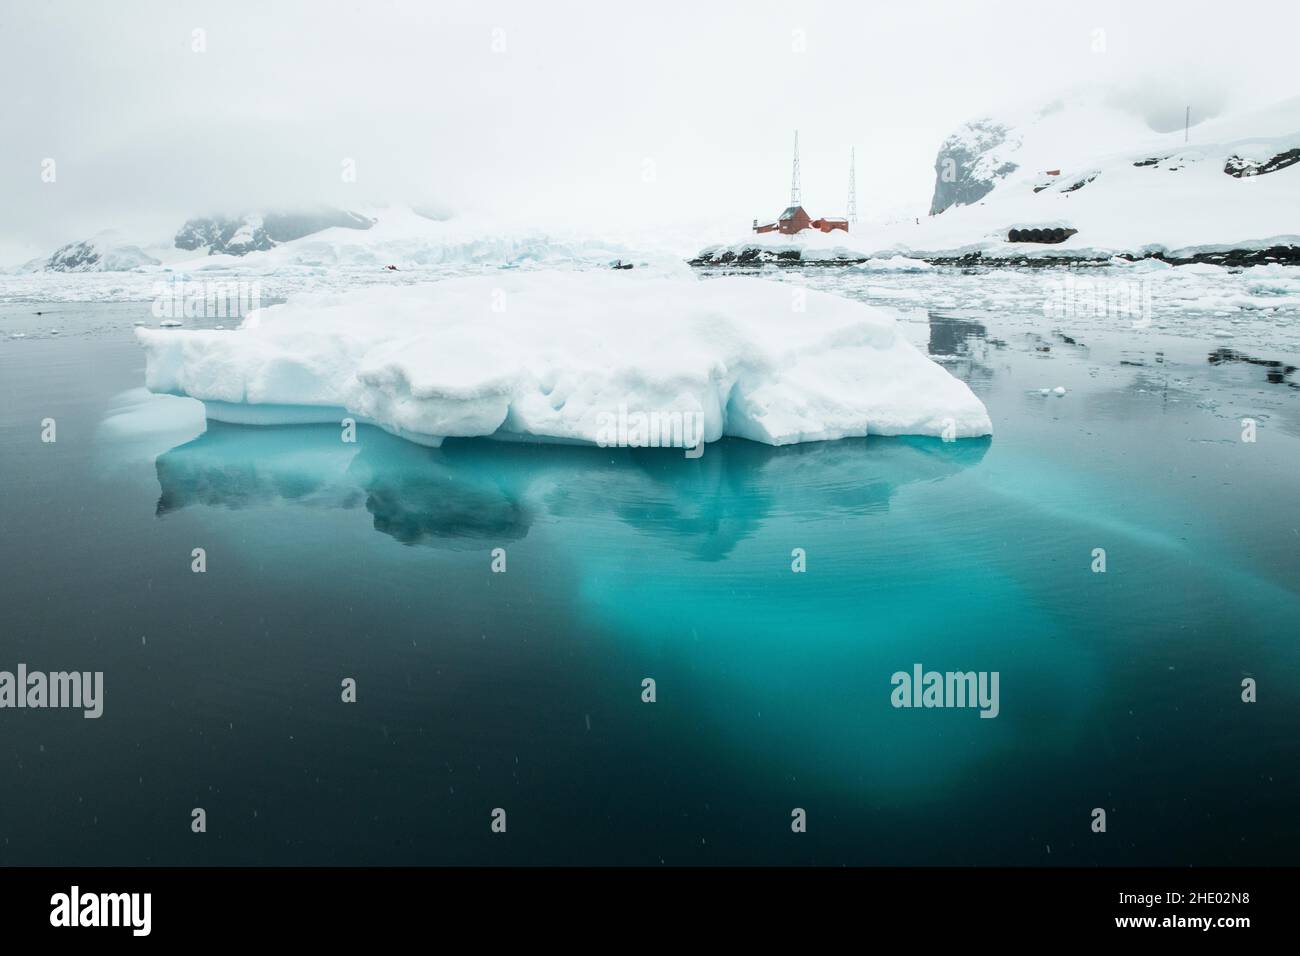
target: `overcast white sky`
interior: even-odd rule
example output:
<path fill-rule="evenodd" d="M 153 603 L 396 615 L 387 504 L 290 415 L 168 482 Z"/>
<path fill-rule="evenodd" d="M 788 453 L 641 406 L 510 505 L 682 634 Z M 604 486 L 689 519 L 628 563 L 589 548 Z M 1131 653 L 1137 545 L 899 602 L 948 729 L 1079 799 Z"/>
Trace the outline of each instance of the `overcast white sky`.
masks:
<path fill-rule="evenodd" d="M 78 2 L 5 0 L 0 9 L 0 261 L 40 253 L 113 225 L 168 235 L 190 214 L 312 202 L 435 201 L 462 215 L 489 215 L 574 228 L 607 220 L 651 227 L 775 215 L 788 196 L 790 132 L 800 129 L 805 204 L 816 213 L 843 211 L 849 146 L 857 146 L 859 209 L 864 218 L 903 208 L 924 215 L 932 187 L 934 154 L 941 140 L 964 120 L 1073 87 L 1125 88 L 1158 107 L 1265 104 L 1300 92 L 1293 66 L 1300 18 L 1295 2 L 1255 3 L 1227 12 L 1220 2 L 1175 3 L 827 2 L 437 2 L 263 0 Z M 57 182 L 41 182 L 41 162 L 56 159 Z M 356 161 L 357 182 L 341 182 L 343 159 Z M 206 52 L 193 52 L 193 30 L 206 30 Z M 1093 52 L 1095 28 L 1105 30 L 1105 53 Z"/>

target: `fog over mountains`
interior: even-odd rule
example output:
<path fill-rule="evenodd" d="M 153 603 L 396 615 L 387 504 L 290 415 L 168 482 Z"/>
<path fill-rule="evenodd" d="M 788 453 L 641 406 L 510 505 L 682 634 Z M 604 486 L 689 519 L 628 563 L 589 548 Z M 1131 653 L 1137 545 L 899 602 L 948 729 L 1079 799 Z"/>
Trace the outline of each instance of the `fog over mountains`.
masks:
<path fill-rule="evenodd" d="M 532 228 L 580 228 L 657 236 L 676 229 L 702 243 L 781 209 L 788 198 L 791 131 L 801 130 L 804 202 L 824 215 L 843 211 L 849 148 L 857 148 L 859 213 L 870 220 L 926 214 L 933 198 L 936 154 L 947 137 L 973 117 L 1004 116 L 1023 101 L 1035 109 L 1062 91 L 1086 87 L 1110 90 L 1157 130 L 1173 128 L 1189 103 L 1195 120 L 1280 99 L 1294 90 L 1290 70 L 1295 14 L 1280 6 L 1252 17 L 1227 17 L 1208 3 L 1181 4 L 1179 13 L 1099 2 L 1084 17 L 1050 18 L 1034 3 L 1001 4 L 994 24 L 987 11 L 947 2 L 893 8 L 814 5 L 793 9 L 730 2 L 599 11 L 578 3 L 492 9 L 474 3 L 384 4 L 372 9 L 307 3 L 200 2 L 181 6 L 144 0 L 130 4 L 7 5 L 0 12 L 2 34 L 20 38 L 0 61 L 0 77 L 12 93 L 0 106 L 7 147 L 0 156 L 0 192 L 7 225 L 0 239 L 0 264 L 13 267 L 113 227 L 144 250 L 198 216 L 228 220 L 194 236 L 198 248 L 256 249 L 278 240 L 228 223 L 269 211 L 436 205 L 466 221 L 506 221 Z M 1251 48 L 1249 61 L 1226 51 Z"/>

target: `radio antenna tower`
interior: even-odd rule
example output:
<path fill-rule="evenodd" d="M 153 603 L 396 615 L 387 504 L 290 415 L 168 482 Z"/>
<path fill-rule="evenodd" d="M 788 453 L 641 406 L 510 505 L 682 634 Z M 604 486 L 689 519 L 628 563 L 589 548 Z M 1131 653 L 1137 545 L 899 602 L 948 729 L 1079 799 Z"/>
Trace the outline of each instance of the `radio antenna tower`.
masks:
<path fill-rule="evenodd" d="M 855 223 L 858 221 L 857 216 L 855 178 L 855 148 L 851 147 L 849 176 L 848 181 L 848 193 L 846 215 L 847 220 L 851 223 Z"/>
<path fill-rule="evenodd" d="M 801 205 L 800 173 L 798 143 L 798 131 L 796 130 L 794 136 L 794 152 L 790 207 L 795 207 Z"/>

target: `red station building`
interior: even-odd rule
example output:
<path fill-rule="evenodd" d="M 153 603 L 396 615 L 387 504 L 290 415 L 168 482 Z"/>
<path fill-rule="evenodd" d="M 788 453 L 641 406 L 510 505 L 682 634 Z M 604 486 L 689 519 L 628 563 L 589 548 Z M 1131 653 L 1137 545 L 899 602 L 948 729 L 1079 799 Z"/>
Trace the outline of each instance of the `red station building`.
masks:
<path fill-rule="evenodd" d="M 794 144 L 794 157 L 790 205 L 781 213 L 778 220 L 761 224 L 756 218 L 753 222 L 753 232 L 758 233 L 779 232 L 786 235 L 796 234 L 806 229 L 816 229 L 826 234 L 834 230 L 849 231 L 849 218 L 824 217 L 817 219 L 812 219 L 799 202 L 799 177 L 798 134 L 796 130 Z M 851 153 L 849 184 L 849 217 L 856 218 L 856 206 L 853 161 Z"/>
<path fill-rule="evenodd" d="M 778 231 L 783 234 L 794 234 L 809 228 L 817 229 L 826 234 L 836 229 L 848 232 L 848 220 L 841 218 L 827 218 L 812 219 L 800 205 L 789 207 L 783 211 L 777 221 L 760 224 L 756 218 L 753 224 L 753 232 L 760 233 Z"/>

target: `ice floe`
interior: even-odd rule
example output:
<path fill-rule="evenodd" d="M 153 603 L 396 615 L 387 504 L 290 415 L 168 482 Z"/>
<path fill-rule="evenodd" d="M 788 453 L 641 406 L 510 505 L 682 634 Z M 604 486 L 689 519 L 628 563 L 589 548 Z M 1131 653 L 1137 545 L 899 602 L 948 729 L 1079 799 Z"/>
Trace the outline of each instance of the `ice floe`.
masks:
<path fill-rule="evenodd" d="M 447 437 L 487 436 L 607 444 L 611 421 L 692 416 L 701 420 L 705 442 L 728 434 L 774 445 L 868 435 L 982 436 L 993 431 L 986 409 L 969 388 L 907 342 L 890 313 L 837 296 L 741 276 L 707 280 L 623 271 L 538 271 L 467 277 L 421 285 L 295 296 L 286 303 L 253 312 L 235 331 L 134 329 L 147 354 L 147 388 L 204 400 L 209 419 L 259 424 L 335 421 L 349 416 L 433 446 Z M 684 444 L 670 439 L 646 444 Z"/>

